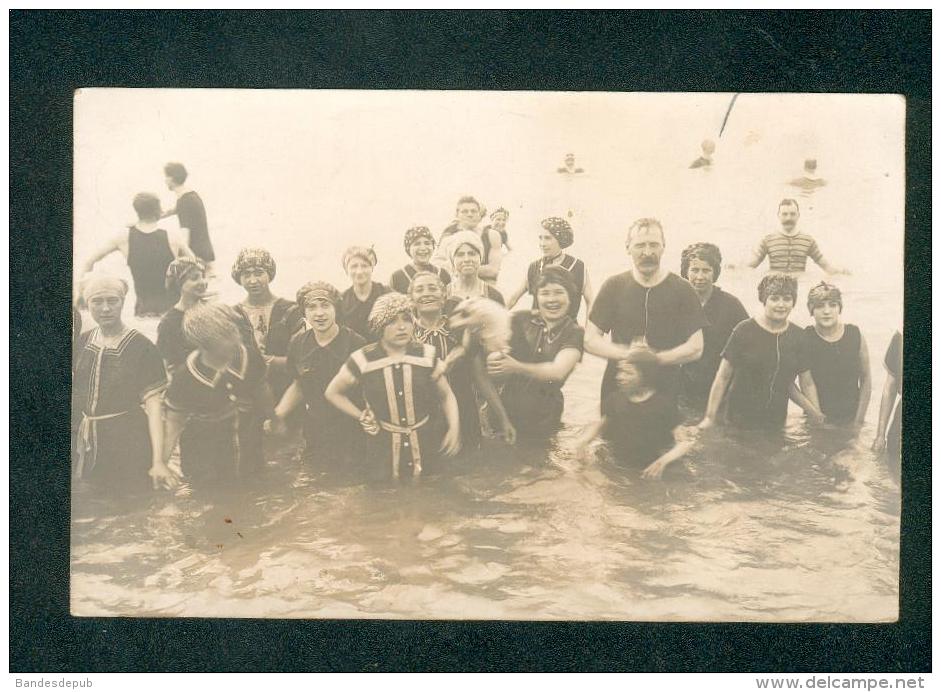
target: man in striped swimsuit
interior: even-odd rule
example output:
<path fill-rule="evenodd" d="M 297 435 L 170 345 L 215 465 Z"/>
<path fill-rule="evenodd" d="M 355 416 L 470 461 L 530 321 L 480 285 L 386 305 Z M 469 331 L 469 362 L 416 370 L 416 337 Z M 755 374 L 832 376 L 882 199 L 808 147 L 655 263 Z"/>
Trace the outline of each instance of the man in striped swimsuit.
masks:
<path fill-rule="evenodd" d="M 800 215 L 798 203 L 793 199 L 783 199 L 779 205 L 778 214 L 783 230 L 766 235 L 761 241 L 747 265 L 756 269 L 768 256 L 770 272 L 801 273 L 806 270 L 806 262 L 808 255 L 825 271 L 830 274 L 847 273 L 831 264 L 824 258 L 813 236 L 799 232 L 795 228 Z"/>

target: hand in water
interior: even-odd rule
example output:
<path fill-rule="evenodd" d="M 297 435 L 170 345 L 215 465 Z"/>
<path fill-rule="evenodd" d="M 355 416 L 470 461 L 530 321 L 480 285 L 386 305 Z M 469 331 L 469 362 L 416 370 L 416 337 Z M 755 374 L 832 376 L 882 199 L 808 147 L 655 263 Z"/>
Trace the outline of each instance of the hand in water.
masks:
<path fill-rule="evenodd" d="M 715 423 L 711 418 L 705 418 L 695 427 L 700 431 L 704 431 L 714 427 Z"/>
<path fill-rule="evenodd" d="M 454 456 L 459 452 L 461 447 L 459 430 L 456 425 L 455 427 L 449 428 L 443 439 L 440 450 L 445 456 L 450 457 Z"/>
<path fill-rule="evenodd" d="M 886 447 L 886 441 L 884 436 L 877 436 L 873 442 L 871 446 L 872 451 L 877 453 L 881 453 L 885 451 Z"/>
<path fill-rule="evenodd" d="M 169 467 L 162 463 L 159 463 L 152 466 L 149 472 L 154 490 L 158 490 L 162 487 L 171 490 L 175 488 L 179 485 L 180 479 Z"/>

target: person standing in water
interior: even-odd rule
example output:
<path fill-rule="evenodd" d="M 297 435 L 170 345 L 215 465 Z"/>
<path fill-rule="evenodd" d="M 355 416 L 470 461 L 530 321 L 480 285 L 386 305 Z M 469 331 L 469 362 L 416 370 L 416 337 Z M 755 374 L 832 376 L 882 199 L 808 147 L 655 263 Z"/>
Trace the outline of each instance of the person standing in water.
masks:
<path fill-rule="evenodd" d="M 201 259 L 185 257 L 175 260 L 169 265 L 166 276 L 166 287 L 171 299 L 176 299 L 175 305 L 164 314 L 158 325 L 157 334 L 157 346 L 171 376 L 176 369 L 184 364 L 186 357 L 196 348 L 184 340 L 182 324 L 185 312 L 203 302 L 207 291 L 206 268 Z"/>
<path fill-rule="evenodd" d="M 265 365 L 257 350 L 245 346 L 238 324 L 241 318 L 233 308 L 219 303 L 212 304 L 202 303 L 185 312 L 183 320 L 184 338 L 196 348 L 173 375 L 165 397 L 164 459 L 165 464 L 179 441 L 181 468 L 184 475 L 197 485 L 216 487 L 236 482 L 264 466 L 262 422 L 273 416 L 273 403 L 265 379 Z"/>
<path fill-rule="evenodd" d="M 459 199 L 456 210 L 456 220 L 443 231 L 439 243 L 438 250 L 435 254 L 432 261 L 439 266 L 448 267 L 450 263 L 446 248 L 451 236 L 466 231 L 470 231 L 478 235 L 481 242 L 481 261 L 478 273 L 479 277 L 489 284 L 495 285 L 499 274 L 502 262 L 502 248 L 503 240 L 501 234 L 489 226 L 482 229 L 478 227 L 483 217 L 481 204 L 473 197 L 466 196 Z"/>
<path fill-rule="evenodd" d="M 661 223 L 654 218 L 640 218 L 628 228 L 626 247 L 634 268 L 605 280 L 590 311 L 585 333 L 585 350 L 608 361 L 601 388 L 602 415 L 607 397 L 614 389 L 618 361 L 631 360 L 636 349 L 635 342 L 644 345 L 654 353 L 659 367 L 655 388 L 664 392 L 676 407 L 680 366 L 699 360 L 703 352 L 703 329 L 707 324 L 699 298 L 688 281 L 661 268 L 661 259 L 665 246 L 665 237 Z M 612 339 L 604 339 L 609 332 Z"/>
<path fill-rule="evenodd" d="M 826 282 L 821 282 L 808 292 L 807 305 L 815 324 L 806 327 L 810 371 L 817 389 L 821 409 L 828 423 L 861 427 L 864 421 L 871 395 L 871 376 L 868 349 L 865 339 L 856 325 L 842 323 L 841 316 L 843 306 L 842 295 L 839 288 Z"/>
<path fill-rule="evenodd" d="M 618 363 L 617 386 L 605 406 L 607 414 L 591 425 L 576 439 L 575 450 L 577 458 L 585 459 L 588 446 L 599 434 L 607 438 L 616 463 L 641 470 L 641 478 L 659 481 L 669 466 L 681 459 L 692 449 L 697 431 L 679 425 L 674 416 L 676 412 L 668 397 L 654 388 L 656 380 L 656 359 L 653 353 L 637 351 L 632 362 L 622 361 Z"/>
<path fill-rule="evenodd" d="M 245 299 L 233 307 L 251 326 L 254 333 L 255 342 L 267 365 L 267 377 L 274 396 L 279 399 L 293 379 L 287 371 L 286 354 L 290 339 L 303 328 L 303 316 L 293 301 L 278 297 L 271 292 L 270 285 L 276 275 L 276 263 L 269 252 L 261 248 L 243 248 L 232 267 L 231 278 L 245 290 Z"/>
<path fill-rule="evenodd" d="M 574 233 L 570 224 L 564 219 L 557 217 L 550 217 L 542 221 L 538 239 L 543 256 L 529 265 L 526 278 L 517 290 L 509 297 L 507 307 L 512 310 L 523 294 L 527 292 L 533 296 L 533 309 L 536 309 L 535 298 L 535 287 L 540 275 L 547 267 L 556 266 L 568 271 L 572 276 L 575 288 L 575 293 L 569 307 L 569 316 L 576 321 L 584 297 L 586 312 L 590 312 L 593 299 L 593 293 L 587 269 L 582 261 L 564 252 L 574 241 Z"/>
<path fill-rule="evenodd" d="M 799 205 L 795 199 L 784 199 L 779 203 L 778 216 L 782 230 L 764 236 L 747 264 L 751 268 L 758 268 L 767 256 L 769 263 L 769 271 L 777 273 L 803 273 L 806 269 L 806 261 L 809 256 L 826 272 L 830 274 L 849 273 L 832 265 L 823 255 L 816 241 L 811 235 L 797 231 L 797 225 L 800 215 Z"/>
<path fill-rule="evenodd" d="M 85 279 L 82 296 L 97 326 L 78 337 L 73 382 L 73 420 L 80 421 L 74 442 L 73 472 L 75 477 L 125 493 L 159 486 L 174 487 L 177 479 L 164 462 L 162 397 L 167 381 L 163 363 L 155 346 L 140 333 L 125 326 L 121 315 L 128 285 L 121 279 L 93 275 Z"/>
<path fill-rule="evenodd" d="M 681 256 L 681 276 L 689 281 L 699 298 L 707 324 L 703 329 L 703 353 L 700 359 L 683 365 L 681 371 L 682 388 L 681 393 L 684 405 L 700 416 L 705 409 L 711 387 L 721 360 L 721 353 L 735 327 L 744 320 L 748 319 L 748 314 L 741 302 L 734 296 L 722 290 L 715 282 L 720 277 L 722 257 L 719 247 L 710 243 L 695 243 L 684 249 Z"/>
<path fill-rule="evenodd" d="M 379 335 L 379 341 L 355 351 L 328 386 L 324 395 L 331 404 L 360 424 L 368 435 L 367 456 L 370 477 L 375 480 L 414 478 L 434 468 L 438 455 L 453 456 L 461 449 L 458 404 L 445 377 L 433 377 L 438 361 L 434 346 L 415 342 L 413 308 L 410 298 L 394 292 L 378 297 L 369 318 L 371 331 Z M 362 393 L 366 407 L 359 405 L 349 396 L 357 390 Z"/>
<path fill-rule="evenodd" d="M 391 290 L 387 287 L 372 280 L 374 269 L 378 261 L 376 253 L 372 247 L 352 246 L 345 251 L 342 260 L 343 266 L 352 283 L 351 287 L 343 292 L 337 314 L 338 324 L 348 327 L 361 336 L 368 344 L 377 340 L 378 335 L 373 333 L 369 325 L 369 315 L 377 299 Z"/>
<path fill-rule="evenodd" d="M 506 247 L 508 252 L 512 249 L 508 241 L 508 233 L 506 226 L 509 216 L 509 211 L 502 207 L 498 207 L 490 216 L 491 223 L 484 230 L 493 230 L 499 233 L 501 238 L 502 244 Z"/>
<path fill-rule="evenodd" d="M 451 327 L 449 317 L 460 301 L 454 298 L 446 299 L 446 290 L 438 276 L 430 272 L 421 272 L 414 277 L 409 296 L 413 303 L 415 314 L 415 339 L 421 343 L 434 346 L 439 361 L 433 377 L 446 376 L 458 403 L 463 451 L 471 452 L 479 448 L 482 436 L 478 399 L 483 398 L 497 418 L 506 440 L 511 444 L 516 440 L 516 433 L 507 416 L 500 397 L 486 372 L 482 354 L 465 344 L 463 330 Z"/>
<path fill-rule="evenodd" d="M 722 353 L 722 360 L 711 389 L 705 416 L 698 426 L 702 429 L 710 428 L 718 422 L 720 411 L 728 390 L 728 420 L 735 426 L 748 429 L 781 429 L 785 426 L 789 396 L 817 423 L 824 422 L 813 377 L 810 371 L 810 360 L 805 332 L 788 320 L 796 300 L 797 280 L 789 274 L 776 273 L 765 276 L 758 285 L 759 300 L 765 307 L 764 312 L 737 325 L 733 331 Z M 800 389 L 792 388 L 795 378 L 799 379 Z"/>
<path fill-rule="evenodd" d="M 90 256 L 82 267 L 81 275 L 91 272 L 97 262 L 114 252 L 119 252 L 125 257 L 132 276 L 136 298 L 135 313 L 136 317 L 159 317 L 174 304 L 166 291 L 165 278 L 168 266 L 176 257 L 193 257 L 193 253 L 179 235 L 158 227 L 161 216 L 160 198 L 150 193 L 139 193 L 134 197 L 133 206 L 138 216 L 137 223 L 113 237 Z"/>
<path fill-rule="evenodd" d="M 307 408 L 303 428 L 306 441 L 306 458 L 328 466 L 349 466 L 357 443 L 362 436 L 362 430 L 352 421 L 328 402 L 325 397 L 326 388 L 352 353 L 366 345 L 365 339 L 349 328 L 336 324 L 337 309 L 341 302 L 341 295 L 335 287 L 323 281 L 308 282 L 297 291 L 297 304 L 304 312 L 308 329 L 297 334 L 291 340 L 287 354 L 287 363 L 293 382 L 282 397 L 276 408 L 271 428 L 282 432 L 291 413 L 301 407 Z"/>
<path fill-rule="evenodd" d="M 584 346 L 584 330 L 572 320 L 570 307 L 578 291 L 570 273 L 559 266 L 548 266 L 537 278 L 535 285 L 536 309 L 515 312 L 512 317 L 509 353 L 495 352 L 487 355 L 487 372 L 503 384 L 501 397 L 508 416 L 520 439 L 544 442 L 559 429 L 564 406 L 563 385 L 582 357 Z"/>
<path fill-rule="evenodd" d="M 390 279 L 390 285 L 393 290 L 403 294 L 408 294 L 412 280 L 418 272 L 431 272 L 436 274 L 446 287 L 451 281 L 451 277 L 446 269 L 434 266 L 431 261 L 435 246 L 435 240 L 429 228 L 424 226 L 417 226 L 407 230 L 404 239 L 405 252 L 412 259 L 411 263 L 393 273 Z"/>
<path fill-rule="evenodd" d="M 572 153 L 567 153 L 564 160 L 565 166 L 557 169 L 557 172 L 561 174 L 571 174 L 571 175 L 584 173 L 584 169 L 576 166 L 575 159 L 575 155 Z"/>
<path fill-rule="evenodd" d="M 689 168 L 691 169 L 712 167 L 713 162 L 712 157 L 715 151 L 716 145 L 712 140 L 706 139 L 701 143 L 702 155 L 693 161 Z"/>
<path fill-rule="evenodd" d="M 812 193 L 817 189 L 826 185 L 826 181 L 819 176 L 817 172 L 817 163 L 816 159 L 805 159 L 804 166 L 803 176 L 790 181 L 790 185 L 799 188 L 808 195 Z"/>
<path fill-rule="evenodd" d="M 450 297 L 457 298 L 483 297 L 493 300 L 501 305 L 506 305 L 501 293 L 490 284 L 482 280 L 479 275 L 482 259 L 485 249 L 478 234 L 473 231 L 462 231 L 451 236 L 448 240 L 448 254 L 453 267 L 453 279 L 448 288 Z"/>
<path fill-rule="evenodd" d="M 181 229 L 185 235 L 187 244 L 195 255 L 203 261 L 208 268 L 215 259 L 214 251 L 209 235 L 207 217 L 205 207 L 200 196 L 185 184 L 189 174 L 182 163 L 171 162 L 164 166 L 164 174 L 167 187 L 177 196 L 177 202 L 175 208 L 166 212 L 163 216 L 176 215 Z"/>

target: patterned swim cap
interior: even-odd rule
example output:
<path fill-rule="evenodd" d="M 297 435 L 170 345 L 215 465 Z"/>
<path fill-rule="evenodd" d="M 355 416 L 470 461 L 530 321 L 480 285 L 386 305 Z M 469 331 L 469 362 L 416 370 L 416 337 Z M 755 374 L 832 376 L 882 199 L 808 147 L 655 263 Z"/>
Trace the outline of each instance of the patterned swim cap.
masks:
<path fill-rule="evenodd" d="M 407 230 L 404 237 L 404 247 L 406 254 L 410 254 L 411 245 L 419 238 L 424 237 L 431 241 L 433 247 L 435 244 L 435 240 L 429 228 L 425 226 L 416 226 Z"/>
<path fill-rule="evenodd" d="M 266 271 L 269 277 L 269 281 L 273 281 L 276 273 L 276 264 L 272 256 L 267 250 L 260 248 L 245 248 L 240 251 L 236 260 L 232 268 L 232 278 L 237 284 L 241 284 L 241 274 L 245 271 L 250 268 L 258 267 Z"/>
<path fill-rule="evenodd" d="M 307 282 L 297 291 L 296 298 L 296 302 L 301 309 L 305 309 L 309 303 L 315 299 L 324 299 L 331 303 L 334 307 L 338 306 L 341 300 L 341 294 L 332 284 L 322 281 Z"/>
<path fill-rule="evenodd" d="M 368 320 L 370 329 L 376 334 L 381 336 L 382 330 L 402 313 L 412 315 L 413 302 L 405 295 L 395 292 L 391 292 L 382 295 L 377 299 L 370 313 Z"/>
<path fill-rule="evenodd" d="M 358 258 L 362 259 L 374 267 L 378 264 L 378 259 L 373 247 L 351 246 L 344 253 L 342 260 L 344 271 L 348 271 L 349 264 L 354 258 Z"/>
<path fill-rule="evenodd" d="M 822 303 L 828 301 L 833 301 L 839 304 L 841 311 L 843 307 L 842 295 L 840 289 L 836 286 L 825 281 L 822 281 L 809 291 L 807 301 L 808 311 L 813 314 L 814 309 Z"/>
<path fill-rule="evenodd" d="M 554 236 L 559 242 L 560 248 L 564 249 L 572 245 L 574 241 L 574 233 L 572 227 L 565 219 L 558 217 L 550 217 L 545 219 L 541 223 L 542 227 Z"/>
<path fill-rule="evenodd" d="M 720 274 L 722 257 L 718 246 L 710 243 L 701 242 L 692 244 L 683 250 L 681 256 L 681 275 L 684 279 L 688 279 L 688 273 L 690 262 L 695 259 L 705 262 L 711 266 L 713 270 L 713 281 L 717 280 Z"/>

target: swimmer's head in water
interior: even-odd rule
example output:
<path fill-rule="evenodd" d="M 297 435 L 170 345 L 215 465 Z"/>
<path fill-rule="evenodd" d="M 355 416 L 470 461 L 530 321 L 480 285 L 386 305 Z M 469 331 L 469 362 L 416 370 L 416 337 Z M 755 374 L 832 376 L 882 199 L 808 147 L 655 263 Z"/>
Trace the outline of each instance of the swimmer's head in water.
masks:
<path fill-rule="evenodd" d="M 799 205 L 796 200 L 789 198 L 785 198 L 779 203 L 778 212 L 778 216 L 783 229 L 786 231 L 792 230 L 796 225 L 800 215 Z"/>
<path fill-rule="evenodd" d="M 615 378 L 618 385 L 622 390 L 630 394 L 653 390 L 655 377 L 658 368 L 656 357 L 653 352 L 640 350 L 633 353 L 630 359 L 618 361 Z"/>
<path fill-rule="evenodd" d="M 701 146 L 702 150 L 707 156 L 711 156 L 715 151 L 716 147 L 715 142 L 709 139 L 702 140 Z"/>
<path fill-rule="evenodd" d="M 816 172 L 817 164 L 816 159 L 806 159 L 804 163 L 804 167 L 806 171 L 812 173 Z"/>
<path fill-rule="evenodd" d="M 767 301 L 769 296 L 773 295 L 790 296 L 793 302 L 796 302 L 797 292 L 797 280 L 792 276 L 782 273 L 770 273 L 763 277 L 758 286 L 758 295 L 760 302 L 764 305 Z"/>

